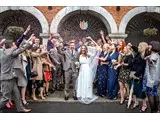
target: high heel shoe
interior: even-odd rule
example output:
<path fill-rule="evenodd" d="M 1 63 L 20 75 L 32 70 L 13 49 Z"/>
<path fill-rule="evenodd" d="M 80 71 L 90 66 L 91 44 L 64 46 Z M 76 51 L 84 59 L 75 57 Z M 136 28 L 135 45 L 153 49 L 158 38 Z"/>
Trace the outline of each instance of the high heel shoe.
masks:
<path fill-rule="evenodd" d="M 11 109 L 13 107 L 8 103 L 4 106 L 8 109 Z"/>
<path fill-rule="evenodd" d="M 38 101 L 38 99 L 37 98 L 32 96 L 32 98 L 34 101 Z"/>
<path fill-rule="evenodd" d="M 41 99 L 43 100 L 47 99 L 43 96 L 41 96 Z"/>
<path fill-rule="evenodd" d="M 26 100 L 22 100 L 22 102 L 24 106 L 28 106 L 29 104 Z"/>
<path fill-rule="evenodd" d="M 121 103 L 121 100 L 119 104 L 122 105 L 125 103 L 125 98 Z"/>
<path fill-rule="evenodd" d="M 146 112 L 147 110 L 147 105 L 146 105 L 142 106 L 142 108 L 140 110 L 140 112 Z"/>
<path fill-rule="evenodd" d="M 133 109 L 134 109 L 138 107 L 139 105 L 139 103 L 134 103 L 134 105 L 130 108 Z"/>
<path fill-rule="evenodd" d="M 47 99 L 45 97 L 40 95 L 39 97 L 43 100 Z"/>

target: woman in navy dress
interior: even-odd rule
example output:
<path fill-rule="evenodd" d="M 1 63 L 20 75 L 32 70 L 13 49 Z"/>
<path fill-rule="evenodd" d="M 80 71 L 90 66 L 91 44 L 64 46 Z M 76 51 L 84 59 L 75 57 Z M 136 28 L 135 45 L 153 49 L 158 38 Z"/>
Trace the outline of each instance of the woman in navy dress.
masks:
<path fill-rule="evenodd" d="M 112 44 L 110 47 L 111 52 L 108 57 L 109 65 L 108 70 L 108 74 L 107 89 L 107 95 L 109 99 L 117 99 L 118 95 L 118 70 L 116 69 L 115 68 L 116 65 L 120 63 L 121 59 L 121 57 L 119 53 L 118 51 L 117 53 L 117 49 L 115 45 L 116 44 Z"/>
<path fill-rule="evenodd" d="M 106 95 L 107 88 L 106 90 L 107 86 L 106 82 L 107 84 L 108 74 L 108 64 L 107 60 L 108 54 L 108 46 L 109 48 L 108 44 L 104 44 L 103 46 L 103 50 L 100 55 L 99 58 L 99 62 L 97 70 L 98 85 L 97 88 L 97 95 L 102 97 L 106 96 Z"/>

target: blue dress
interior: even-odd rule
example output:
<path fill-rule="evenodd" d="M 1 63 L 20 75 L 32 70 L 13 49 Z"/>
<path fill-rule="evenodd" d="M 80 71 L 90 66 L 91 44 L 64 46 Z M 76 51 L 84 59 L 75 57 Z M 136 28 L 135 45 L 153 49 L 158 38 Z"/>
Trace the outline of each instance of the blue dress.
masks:
<path fill-rule="evenodd" d="M 102 66 L 100 61 L 97 68 L 97 78 L 98 80 L 97 93 L 98 96 L 106 96 L 107 89 L 107 85 L 108 73 L 108 65 L 104 64 L 102 64 Z M 102 51 L 99 57 L 101 57 L 105 58 L 108 54 L 107 52 L 106 54 L 103 52 Z M 107 61 L 108 60 L 104 61 L 107 62 Z"/>
<path fill-rule="evenodd" d="M 115 65 L 112 64 L 112 60 L 118 60 L 119 53 L 117 52 L 113 53 L 111 56 L 111 53 L 108 57 L 109 65 L 108 70 L 108 74 L 107 89 L 107 95 L 109 99 L 117 98 L 118 96 L 118 70 L 115 70 L 114 67 Z"/>

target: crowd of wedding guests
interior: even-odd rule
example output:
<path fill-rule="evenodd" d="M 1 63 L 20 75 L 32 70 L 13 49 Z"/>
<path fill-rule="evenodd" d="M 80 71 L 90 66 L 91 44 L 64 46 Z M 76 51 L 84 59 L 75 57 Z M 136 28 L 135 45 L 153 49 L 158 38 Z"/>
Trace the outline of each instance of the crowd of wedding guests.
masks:
<path fill-rule="evenodd" d="M 145 112 L 147 109 L 147 98 L 152 112 L 158 112 L 159 98 L 158 90 L 160 79 L 160 43 L 157 41 L 151 41 L 150 43 L 142 42 L 137 46 L 134 46 L 130 43 L 126 44 L 125 40 L 111 40 L 108 36 L 104 36 L 104 32 L 102 31 L 99 33 L 101 37 L 97 40 L 93 40 L 91 36 L 83 37 L 76 43 L 77 40 L 66 43 L 62 39 L 59 34 L 50 34 L 50 36 L 47 45 L 43 45 L 38 37 L 36 37 L 33 33 L 28 40 L 24 40 L 27 34 L 30 29 L 29 25 L 25 32 L 21 35 L 19 39 L 10 41 L 4 39 L 0 41 L 1 67 L 1 74 L 0 78 L 1 86 L 1 93 L 3 97 L 1 97 L 0 109 L 2 109 L 5 105 L 8 109 L 13 107 L 15 102 L 18 112 L 29 112 L 32 110 L 24 108 L 29 104 L 26 99 L 30 97 L 36 101 L 40 99 L 44 100 L 51 94 L 58 90 L 64 90 L 65 101 L 69 99 L 66 95 L 70 84 L 70 82 L 65 81 L 64 66 L 64 62 L 66 58 L 57 50 L 57 41 L 60 47 L 62 52 L 70 48 L 75 49 L 75 51 L 80 52 L 81 50 L 81 46 L 89 46 L 93 47 L 98 46 L 100 49 L 100 53 L 97 59 L 98 63 L 96 71 L 96 75 L 94 83 L 94 89 L 97 89 L 96 95 L 108 99 L 116 100 L 120 96 L 120 105 L 124 104 L 125 100 L 129 99 L 130 91 L 132 85 L 133 87 L 133 93 L 131 109 L 134 109 L 138 107 L 140 103 L 138 98 L 142 99 L 142 104 L 140 108 L 140 112 Z M 77 100 L 76 95 L 73 95 L 74 100 Z M 13 74 L 12 70 L 15 70 Z M 16 77 L 16 81 L 15 79 L 14 74 Z M 97 41 L 96 43 L 92 41 Z"/>

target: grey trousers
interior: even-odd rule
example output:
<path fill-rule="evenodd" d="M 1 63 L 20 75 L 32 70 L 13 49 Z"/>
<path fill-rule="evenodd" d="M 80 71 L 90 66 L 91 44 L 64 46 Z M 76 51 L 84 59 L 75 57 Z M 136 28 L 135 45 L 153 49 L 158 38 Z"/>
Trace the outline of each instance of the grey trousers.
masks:
<path fill-rule="evenodd" d="M 2 109 L 5 105 L 12 97 L 13 94 L 13 98 L 16 104 L 17 111 L 22 111 L 24 110 L 24 106 L 22 104 L 21 98 L 19 90 L 17 86 L 16 79 L 11 79 L 13 80 L 7 80 L 1 81 L 1 94 L 2 94 L 0 98 L 0 109 Z"/>
<path fill-rule="evenodd" d="M 53 70 L 52 73 L 52 78 L 53 82 L 52 85 L 52 89 L 54 89 L 55 90 L 58 86 L 59 88 L 59 86 L 62 81 L 62 77 L 63 73 L 62 74 L 62 69 L 59 65 L 57 68 L 56 66 L 57 70 Z"/>
<path fill-rule="evenodd" d="M 65 71 L 64 75 L 65 73 L 65 87 L 64 92 L 65 96 L 69 96 L 69 90 L 70 82 L 72 79 L 73 87 L 73 92 L 72 92 L 74 97 L 75 95 L 76 97 L 76 85 L 77 73 L 72 71 L 72 69 L 67 70 L 69 71 Z"/>

